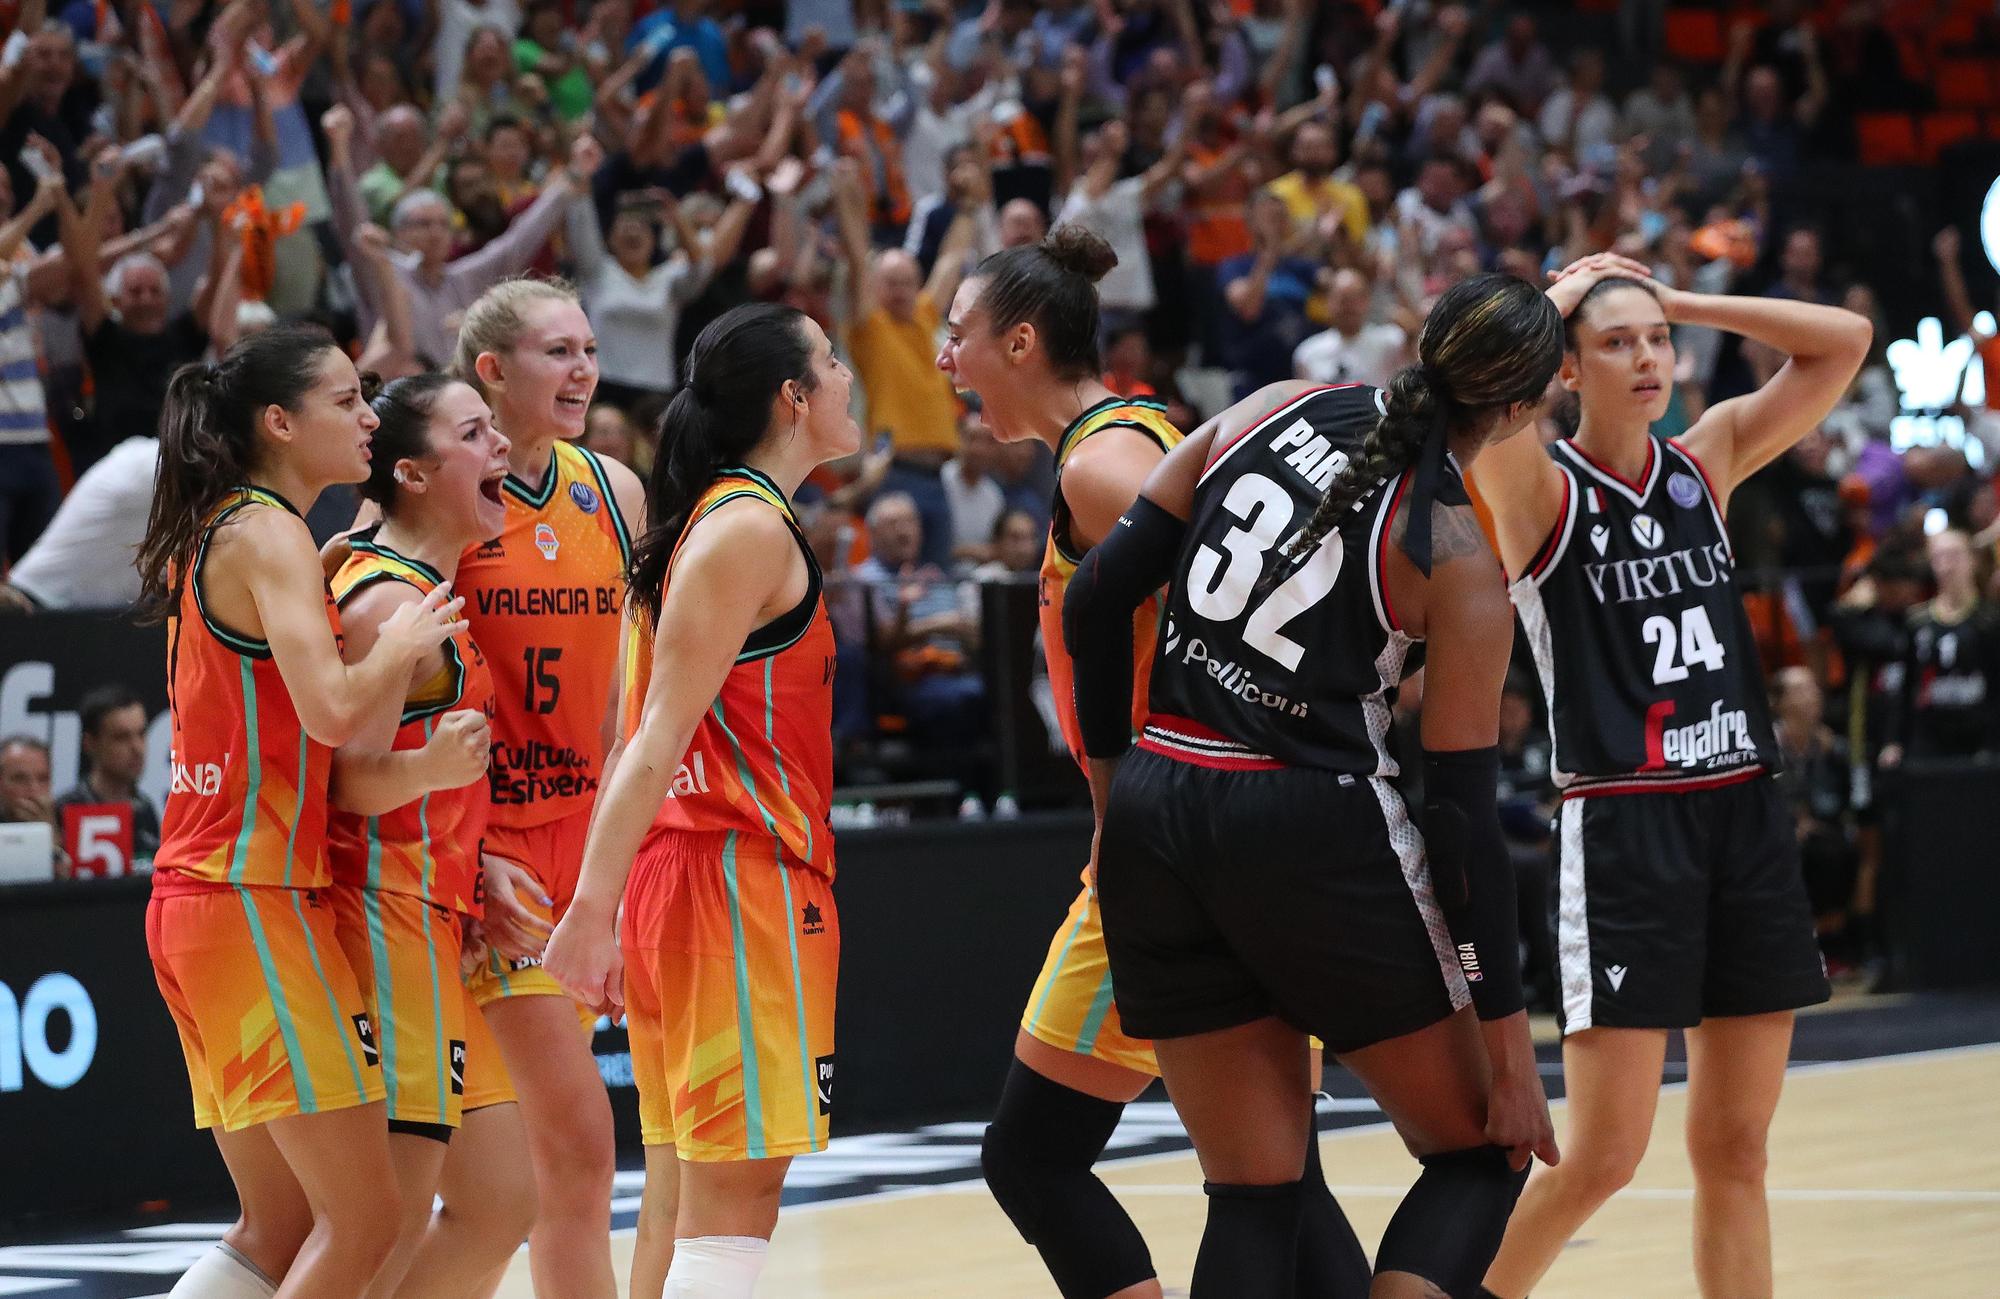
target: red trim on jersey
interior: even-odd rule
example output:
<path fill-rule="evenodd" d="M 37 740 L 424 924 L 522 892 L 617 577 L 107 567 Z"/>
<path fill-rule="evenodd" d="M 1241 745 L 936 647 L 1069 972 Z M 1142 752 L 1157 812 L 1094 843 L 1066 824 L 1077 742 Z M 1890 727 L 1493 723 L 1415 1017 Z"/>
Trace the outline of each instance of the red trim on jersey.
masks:
<path fill-rule="evenodd" d="M 1754 764 L 1746 768 L 1717 776 L 1675 777 L 1648 779 L 1609 778 L 1601 782 L 1574 786 L 1562 792 L 1563 801 L 1574 798 L 1654 793 L 1677 793 L 1698 792 L 1743 783 L 1767 773 L 1762 764 Z"/>
<path fill-rule="evenodd" d="M 1382 609 L 1392 631 L 1400 633 L 1404 631 L 1394 611 L 1389 588 L 1386 559 L 1387 554 L 1393 543 L 1393 519 L 1410 487 L 1414 477 L 1414 473 L 1404 472 L 1381 523 L 1380 540 L 1376 555 L 1376 580 L 1381 599 Z"/>
<path fill-rule="evenodd" d="M 1331 385 L 1321 385 L 1302 390 L 1262 415 L 1239 431 L 1220 446 L 1212 447 L 1210 454 L 1204 465 L 1204 473 L 1215 465 L 1228 451 L 1245 437 L 1263 426 L 1277 414 L 1291 407 L 1304 398 L 1317 393 L 1364 386 L 1357 383 Z"/>
<path fill-rule="evenodd" d="M 1200 722 L 1174 715 L 1154 713 L 1148 715 L 1137 747 L 1174 760 L 1219 770 L 1246 771 L 1281 770 L 1287 765 L 1270 756 L 1255 752 L 1238 740 Z"/>
<path fill-rule="evenodd" d="M 1556 522 L 1542 546 L 1536 553 L 1523 575 L 1524 579 L 1533 580 L 1539 579 L 1553 562 L 1569 520 L 1572 489 L 1572 482 L 1570 473 L 1558 473 L 1562 483 L 1562 495 Z"/>
<path fill-rule="evenodd" d="M 1720 513 L 1720 497 L 1715 488 L 1712 477 L 1701 461 L 1679 438 L 1669 440 L 1671 444 L 1692 464 L 1701 478 L 1709 494 L 1711 502 Z"/>
<path fill-rule="evenodd" d="M 1286 769 L 1284 764 L 1274 759 L 1238 758 L 1207 754 L 1184 748 L 1172 747 L 1149 736 L 1142 736 L 1137 745 L 1139 749 L 1182 763 L 1223 771 L 1269 771 Z"/>
<path fill-rule="evenodd" d="M 1641 483 L 1635 483 L 1627 479 L 1610 467 L 1598 461 L 1576 443 L 1572 437 L 1568 443 L 1571 450 L 1596 469 L 1631 490 L 1634 494 L 1642 497 L 1646 495 L 1647 487 L 1641 484 L 1650 484 L 1654 475 L 1655 463 L 1659 454 L 1656 440 L 1649 436 L 1647 440 L 1648 459 L 1641 475 Z"/>

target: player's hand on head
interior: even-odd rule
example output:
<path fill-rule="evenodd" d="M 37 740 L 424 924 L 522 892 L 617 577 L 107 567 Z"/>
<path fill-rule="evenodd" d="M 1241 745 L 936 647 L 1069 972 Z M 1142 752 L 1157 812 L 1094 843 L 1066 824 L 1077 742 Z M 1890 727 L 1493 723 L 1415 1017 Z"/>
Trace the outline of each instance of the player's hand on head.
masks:
<path fill-rule="evenodd" d="M 553 900 L 544 895 L 531 874 L 522 866 L 508 859 L 481 853 L 486 889 L 485 929 L 488 942 L 505 957 L 511 960 L 542 957 L 551 934 L 551 924 L 525 903 L 524 897 L 533 896 L 545 907 L 553 907 Z"/>

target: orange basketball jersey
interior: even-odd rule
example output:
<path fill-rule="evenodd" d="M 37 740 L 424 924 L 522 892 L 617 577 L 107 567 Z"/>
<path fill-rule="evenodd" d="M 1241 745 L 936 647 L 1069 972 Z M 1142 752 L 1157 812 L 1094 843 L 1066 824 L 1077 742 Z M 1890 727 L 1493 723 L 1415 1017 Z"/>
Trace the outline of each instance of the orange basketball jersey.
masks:
<path fill-rule="evenodd" d="M 1083 412 L 1064 432 L 1056 451 L 1057 488 L 1054 496 L 1051 525 L 1040 576 L 1040 623 L 1051 688 L 1063 737 L 1079 767 L 1085 766 L 1081 733 L 1074 706 L 1073 666 L 1064 641 L 1062 614 L 1067 585 L 1087 551 L 1074 546 L 1069 535 L 1070 515 L 1061 491 L 1061 475 L 1066 462 L 1086 439 L 1110 427 L 1132 428 L 1154 440 L 1167 452 L 1185 438 L 1166 416 L 1162 402 L 1111 397 Z M 1160 604 L 1157 594 L 1134 614 L 1134 653 L 1133 730 L 1141 730 L 1147 713 L 1147 696 Z"/>
<path fill-rule="evenodd" d="M 414 896 L 456 911 L 478 914 L 479 845 L 488 816 L 488 787 L 477 781 L 457 790 L 434 791 L 391 812 L 370 818 L 337 811 L 331 812 L 329 849 L 333 876 L 338 883 Z M 493 713 L 494 688 L 487 662 L 468 630 L 444 643 L 445 666 L 409 694 L 392 748 L 398 750 L 422 749 L 444 713 L 467 708 Z M 427 594 L 443 580 L 435 569 L 370 540 L 355 539 L 352 555 L 333 580 L 333 597 L 342 607 L 358 592 L 377 582 L 396 580 Z"/>
<path fill-rule="evenodd" d="M 783 514 L 807 562 L 810 586 L 796 607 L 751 634 L 717 697 L 699 723 L 646 840 L 672 832 L 741 831 L 775 839 L 782 845 L 781 864 L 808 867 L 832 878 L 834 857 L 826 821 L 832 785 L 832 682 L 836 658 L 833 631 L 823 602 L 820 570 L 786 497 L 768 478 L 752 469 L 724 469 L 692 510 L 681 540 L 714 508 L 743 496 L 762 500 Z M 651 669 L 650 638 L 634 634 L 629 647 L 623 729 L 628 736 L 636 727 Z"/>
<path fill-rule="evenodd" d="M 464 553 L 454 588 L 463 596 L 473 638 L 487 655 L 495 692 L 494 746 L 488 781 L 493 825 L 528 828 L 588 809 L 597 789 L 603 754 L 601 731 L 617 665 L 624 568 L 629 560 L 631 539 L 600 460 L 586 450 L 558 440 L 545 481 L 535 487 L 510 474 L 504 481 L 506 522 L 500 535 Z"/>
<path fill-rule="evenodd" d="M 201 592 L 202 570 L 214 532 L 240 511 L 255 506 L 297 512 L 283 498 L 262 489 L 244 488 L 232 494 L 210 517 L 168 629 L 168 679 L 171 720 L 170 786 L 154 868 L 162 877 L 231 885 L 317 889 L 330 881 L 325 845 L 332 750 L 308 736 L 266 642 L 230 630 L 206 613 Z M 341 628 L 330 591 L 325 600 L 328 622 L 337 640 Z"/>

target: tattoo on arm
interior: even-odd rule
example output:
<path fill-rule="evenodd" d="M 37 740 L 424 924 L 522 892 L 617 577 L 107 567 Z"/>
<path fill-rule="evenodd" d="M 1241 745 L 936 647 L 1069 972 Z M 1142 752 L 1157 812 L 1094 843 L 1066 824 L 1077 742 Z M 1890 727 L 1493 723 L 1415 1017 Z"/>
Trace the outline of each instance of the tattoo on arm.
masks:
<path fill-rule="evenodd" d="M 1472 509 L 1466 505 L 1449 507 L 1438 505 L 1432 511 L 1432 542 L 1434 563 L 1476 555 L 1489 551 L 1489 545 Z"/>

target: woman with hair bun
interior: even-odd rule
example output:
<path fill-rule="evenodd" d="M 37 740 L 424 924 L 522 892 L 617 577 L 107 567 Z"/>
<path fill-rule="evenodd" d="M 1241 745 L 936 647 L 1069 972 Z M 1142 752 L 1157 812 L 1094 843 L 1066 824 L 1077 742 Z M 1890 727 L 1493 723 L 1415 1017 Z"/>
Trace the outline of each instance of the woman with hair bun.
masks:
<path fill-rule="evenodd" d="M 396 1242 L 399 1198 L 383 1117 L 384 1084 L 369 1016 L 322 895 L 332 879 L 325 842 L 334 749 L 396 712 L 414 668 L 467 626 L 445 582 L 382 618 L 368 654 L 343 663 L 340 622 L 303 515 L 325 487 L 367 479 L 375 419 L 349 357 L 320 329 L 281 325 L 237 343 L 218 363 L 183 366 L 167 384 L 153 502 L 138 560 L 146 605 L 169 616 L 168 684 L 174 765 L 147 915 L 147 949 L 186 1054 L 197 1126 L 212 1129 L 237 1191 L 243 1215 L 175 1287 L 179 1293 L 257 1299 L 273 1292 L 360 1297 Z"/>
<path fill-rule="evenodd" d="M 790 1158 L 827 1148 L 840 932 L 833 894 L 831 687 L 836 655 L 818 568 L 791 499 L 814 467 L 857 451 L 861 434 L 848 412 L 852 377 L 818 325 L 793 308 L 758 303 L 733 308 L 703 329 L 690 354 L 687 385 L 669 405 L 647 491 L 648 528 L 633 550 L 628 605 L 649 649 L 628 666 L 623 749 L 599 799 L 575 895 L 548 948 L 544 969 L 588 1007 L 628 1017 L 647 1172 L 630 1293 L 672 1299 L 749 1299 L 764 1263 Z"/>
<path fill-rule="evenodd" d="M 979 395 L 987 422 L 1001 442 L 1042 441 L 1055 453 L 1057 483 L 1041 574 L 1042 636 L 1062 734 L 1080 768 L 1084 762 L 1060 624 L 1064 590 L 1086 553 L 1112 530 L 1148 475 L 1183 438 L 1158 400 L 1121 398 L 1101 382 L 1100 317 L 1096 284 L 1118 261 L 1109 245 L 1084 227 L 1065 224 L 1038 242 L 988 256 L 956 293 L 937 365 L 961 388 Z M 1114 1001 L 1094 883 L 1086 866 L 1083 886 L 1050 944 L 1047 959 L 1027 1002 L 1000 1104 L 983 1140 L 982 1165 L 989 1187 L 1025 1240 L 1036 1247 L 1064 1299 L 1156 1299 L 1162 1292 L 1146 1243 L 1116 1198 L 1092 1172 L 1124 1109 L 1159 1076 L 1151 1045 L 1124 1032 Z M 1322 1182 L 1314 1204 L 1327 1228 L 1299 1260 L 1302 1285 L 1319 1299 L 1340 1299 L 1365 1292 L 1367 1261 Z M 1156 608 L 1148 604 L 1133 620 L 1139 681 L 1129 711 L 1135 721 L 1143 717 L 1144 679 L 1155 632 Z"/>
<path fill-rule="evenodd" d="M 1512 277 L 1482 274 L 1448 289 L 1426 321 L 1413 365 L 1387 388 L 1275 383 L 1225 411 L 1169 453 L 1111 535 L 1088 555 L 1070 583 L 1062 620 L 1075 667 L 1076 708 L 1099 819 L 1098 865 L 1107 950 L 1118 1009 L 1129 1031 L 1152 1038 L 1169 1094 L 1192 1136 L 1205 1178 L 1209 1212 L 1192 1282 L 1192 1299 L 1259 1299 L 1296 1294 L 1295 1242 L 1318 1231 L 1302 1199 L 1310 1169 L 1310 1033 L 1367 1086 L 1424 1168 L 1382 1237 L 1369 1293 L 1377 1299 L 1472 1295 L 1495 1252 L 1532 1157 L 1558 1158 L 1522 1005 L 1511 867 L 1497 819 L 1498 718 L 1513 621 L 1501 575 L 1463 489 L 1462 466 L 1531 423 L 1562 353 L 1561 317 L 1540 290 Z M 1391 781 L 1399 771 L 1384 745 L 1399 681 L 1423 654 L 1430 663 L 1421 720 L 1427 802 L 1414 816 Z M 1132 748 L 1133 610 L 1168 589 L 1136 755 Z"/>
<path fill-rule="evenodd" d="M 1560 382 L 1579 400 L 1578 431 L 1546 453 L 1537 445 L 1499 447 L 1475 469 L 1549 703 L 1558 814 L 1558 948 L 1569 1159 L 1531 1181 L 1485 1284 L 1492 1294 L 1518 1299 L 1546 1274 L 1573 1233 L 1632 1176 L 1651 1136 L 1669 1030 L 1684 1029 L 1689 1067 L 1687 1142 L 1694 1182 L 1694 1268 L 1700 1293 L 1711 1298 L 1772 1293 L 1772 1251 L 1764 1182 L 1767 1134 L 1780 1096 L 1796 1010 L 1830 996 L 1799 860 L 1795 819 L 1769 765 L 1777 756 L 1764 677 L 1735 577 L 1725 514 L 1734 488 L 1816 428 L 1845 392 L 1871 347 L 1870 322 L 1843 309 L 1796 301 L 1687 293 L 1655 283 L 1646 267 L 1610 253 L 1572 263 L 1547 291 L 1568 322 Z M 1667 441 L 1652 435 L 1673 393 L 1675 324 L 1741 333 L 1788 358 L 1760 390 L 1711 406 L 1684 434 Z"/>

